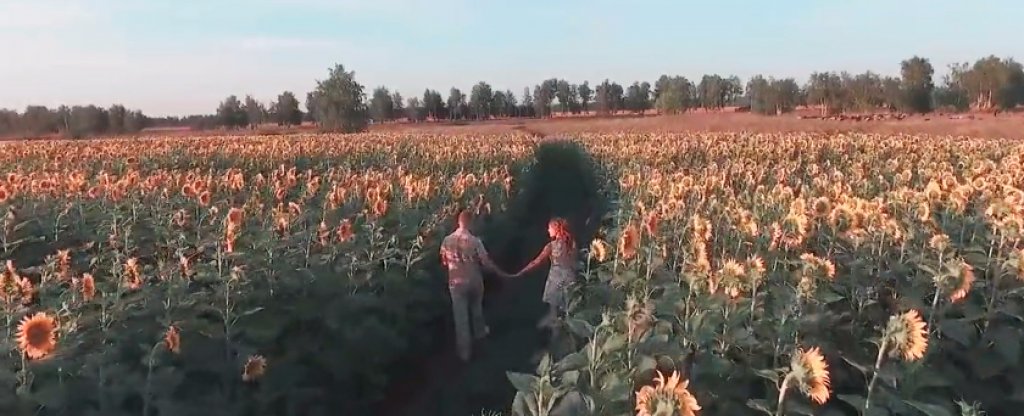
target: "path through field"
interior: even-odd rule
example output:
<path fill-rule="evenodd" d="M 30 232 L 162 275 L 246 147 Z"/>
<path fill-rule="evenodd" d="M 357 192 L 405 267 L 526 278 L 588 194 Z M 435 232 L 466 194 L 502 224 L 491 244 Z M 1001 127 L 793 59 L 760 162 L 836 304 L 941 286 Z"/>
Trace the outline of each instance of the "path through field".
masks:
<path fill-rule="evenodd" d="M 542 267 L 534 272 L 515 280 L 503 280 L 495 276 L 485 275 L 485 316 L 492 332 L 489 337 L 477 343 L 470 362 L 464 364 L 454 355 L 454 341 L 450 313 L 434 344 L 436 348 L 422 363 L 401 375 L 392 386 L 378 413 L 383 416 L 473 416 L 490 412 L 507 414 L 516 392 L 506 377 L 507 371 L 533 373 L 548 344 L 548 333 L 537 328 L 536 324 L 545 312 L 546 305 L 540 301 L 548 268 Z M 485 244 L 498 264 L 509 273 L 515 273 L 541 251 L 547 240 L 546 223 L 552 215 L 565 216 L 573 225 L 579 242 L 589 242 L 596 231 L 603 207 L 591 166 L 584 167 L 573 152 L 583 152 L 569 144 L 556 144 L 554 149 L 538 149 L 538 162 L 531 169 L 531 177 L 522 182 L 517 197 L 503 217 L 504 226 L 493 236 L 483 235 Z"/>

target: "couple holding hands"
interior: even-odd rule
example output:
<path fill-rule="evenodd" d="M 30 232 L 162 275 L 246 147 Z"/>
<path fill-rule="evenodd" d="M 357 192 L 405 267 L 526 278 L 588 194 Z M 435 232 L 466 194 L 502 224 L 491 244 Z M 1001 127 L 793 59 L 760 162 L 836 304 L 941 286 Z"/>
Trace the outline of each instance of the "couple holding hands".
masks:
<path fill-rule="evenodd" d="M 542 299 L 549 305 L 548 312 L 540 325 L 545 326 L 554 321 L 557 313 L 565 311 L 569 286 L 575 280 L 576 254 L 575 242 L 564 219 L 554 218 L 548 222 L 548 232 L 551 240 L 535 258 L 516 274 L 508 274 L 495 265 L 479 238 L 473 235 L 469 227 L 472 221 L 472 214 L 464 209 L 458 216 L 458 228 L 443 240 L 440 250 L 442 264 L 446 267 L 453 308 L 457 353 L 462 360 L 469 361 L 472 347 L 470 320 L 472 320 L 472 339 L 481 339 L 488 335 L 489 329 L 485 323 L 482 310 L 483 288 L 482 268 L 486 268 L 502 277 L 511 278 L 519 277 L 531 271 L 547 259 L 551 263 Z"/>

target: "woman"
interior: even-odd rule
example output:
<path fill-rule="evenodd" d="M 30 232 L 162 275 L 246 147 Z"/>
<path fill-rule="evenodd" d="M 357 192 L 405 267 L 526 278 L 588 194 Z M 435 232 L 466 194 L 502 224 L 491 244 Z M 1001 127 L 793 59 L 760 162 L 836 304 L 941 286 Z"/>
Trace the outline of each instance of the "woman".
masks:
<path fill-rule="evenodd" d="M 567 297 L 569 288 L 575 279 L 577 249 L 566 220 L 559 218 L 554 218 L 549 221 L 548 228 L 549 235 L 552 239 L 543 249 L 540 254 L 513 277 L 518 277 L 530 272 L 546 260 L 550 259 L 551 263 L 543 295 L 543 301 L 549 305 L 549 312 L 540 323 L 540 327 L 547 326 L 554 322 L 556 315 L 561 312 L 565 312 L 567 308 Z"/>

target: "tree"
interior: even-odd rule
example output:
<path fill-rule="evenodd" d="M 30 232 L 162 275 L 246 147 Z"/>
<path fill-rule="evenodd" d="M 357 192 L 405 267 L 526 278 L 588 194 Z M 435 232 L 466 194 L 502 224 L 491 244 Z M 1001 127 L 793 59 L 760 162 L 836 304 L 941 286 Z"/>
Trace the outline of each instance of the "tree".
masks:
<path fill-rule="evenodd" d="M 139 110 L 127 112 L 124 121 L 124 130 L 127 132 L 134 133 L 142 130 L 150 124 L 150 120 Z"/>
<path fill-rule="evenodd" d="M 820 106 L 822 115 L 827 115 L 842 111 L 845 108 L 847 100 L 841 77 L 837 74 L 833 72 L 815 72 L 811 74 L 807 87 L 807 98 L 808 104 L 813 103 Z"/>
<path fill-rule="evenodd" d="M 933 77 L 934 71 L 932 66 L 928 59 L 915 56 L 901 62 L 901 79 L 904 96 L 904 106 L 906 110 L 921 113 L 925 113 L 931 111 L 932 107 L 932 95 L 934 88 Z"/>
<path fill-rule="evenodd" d="M 400 93 L 396 91 L 392 93 L 392 99 L 393 110 L 392 119 L 397 119 L 405 116 L 404 100 Z"/>
<path fill-rule="evenodd" d="M 700 83 L 696 86 L 697 98 L 702 108 L 718 110 L 734 103 L 736 99 L 743 95 L 744 91 L 743 85 L 738 77 L 732 75 L 728 78 L 724 78 L 716 74 L 702 76 Z"/>
<path fill-rule="evenodd" d="M 33 135 L 38 135 L 58 132 L 59 125 L 66 125 L 66 118 L 63 123 L 59 117 L 45 106 L 37 106 L 31 105 L 27 106 L 21 117 L 21 131 Z"/>
<path fill-rule="evenodd" d="M 247 115 L 243 109 L 241 104 L 235 95 L 231 95 L 222 102 L 218 108 L 217 113 L 217 117 L 220 125 L 229 129 L 241 127 L 245 126 L 248 122 Z"/>
<path fill-rule="evenodd" d="M 494 94 L 490 85 L 483 81 L 481 81 L 471 88 L 469 107 L 472 114 L 475 119 L 486 119 L 491 112 L 491 107 L 494 100 Z"/>
<path fill-rule="evenodd" d="M 541 117 L 547 117 L 551 115 L 551 105 L 556 96 L 558 85 L 558 79 L 549 79 L 544 81 L 539 85 L 534 87 L 533 101 L 534 107 L 537 115 Z"/>
<path fill-rule="evenodd" d="M 897 110 L 903 108 L 903 90 L 901 80 L 895 77 L 885 77 L 882 81 L 882 87 L 883 107 L 891 111 Z"/>
<path fill-rule="evenodd" d="M 966 63 L 951 67 L 951 77 L 953 82 L 966 92 L 971 102 L 971 107 L 985 111 L 998 107 L 1005 108 L 1011 108 L 1024 102 L 1024 71 L 1021 64 L 1012 59 L 1001 59 L 991 55 L 978 60 L 970 68 Z"/>
<path fill-rule="evenodd" d="M 650 107 L 650 84 L 646 82 L 634 82 L 627 90 L 626 95 L 624 100 L 626 109 L 638 114 L 642 113 Z"/>
<path fill-rule="evenodd" d="M 518 101 L 515 96 L 511 90 L 506 90 L 504 95 L 506 107 L 504 111 L 507 116 L 518 117 L 524 115 L 519 112 Z"/>
<path fill-rule="evenodd" d="M 586 80 L 577 89 L 578 94 L 583 113 L 589 111 L 589 105 L 593 97 L 593 91 Z"/>
<path fill-rule="evenodd" d="M 466 95 L 459 90 L 458 88 L 452 87 L 449 92 L 449 96 L 447 100 L 447 106 L 449 110 L 449 119 L 461 119 L 466 117 L 466 111 L 468 107 L 466 103 Z"/>
<path fill-rule="evenodd" d="M 496 91 L 493 95 L 493 99 L 489 110 L 489 114 L 494 117 L 505 117 L 509 115 L 508 108 L 508 99 L 504 91 Z"/>
<path fill-rule="evenodd" d="M 666 75 L 662 75 L 655 84 L 654 98 L 655 102 L 655 106 L 659 112 L 670 114 L 674 114 L 686 111 L 694 103 L 695 99 L 693 94 L 694 88 L 693 84 L 687 79 L 681 76 L 670 77 Z"/>
<path fill-rule="evenodd" d="M 391 94 L 386 87 L 381 86 L 375 89 L 374 89 L 370 104 L 370 118 L 376 123 L 381 123 L 392 119 L 394 112 L 394 103 Z"/>
<path fill-rule="evenodd" d="M 845 72 L 841 75 L 843 86 L 849 97 L 849 101 L 851 108 L 861 111 L 870 111 L 883 106 L 885 101 L 882 79 L 879 75 L 869 71 L 853 76 Z"/>
<path fill-rule="evenodd" d="M 108 123 L 107 121 L 108 128 L 108 132 L 112 134 L 121 134 L 126 132 L 125 123 L 128 112 L 124 106 L 119 104 L 113 104 L 107 111 Z"/>
<path fill-rule="evenodd" d="M 20 116 L 16 110 L 0 109 L 0 135 L 11 135 L 19 131 L 18 130 L 20 121 Z"/>
<path fill-rule="evenodd" d="M 251 95 L 247 95 L 245 99 L 244 111 L 246 112 L 249 126 L 251 128 L 255 127 L 264 122 L 264 117 L 265 109 L 261 103 L 254 99 Z"/>
<path fill-rule="evenodd" d="M 421 106 L 420 98 L 414 97 L 410 97 L 407 101 L 405 108 L 406 115 L 410 121 L 417 122 L 421 122 L 425 117 L 425 112 Z"/>
<path fill-rule="evenodd" d="M 316 117 L 317 112 L 316 109 L 316 102 L 315 93 L 311 91 L 307 93 L 305 102 L 305 106 L 307 110 L 305 116 L 305 120 L 311 122 L 315 124 L 319 122 Z"/>
<path fill-rule="evenodd" d="M 559 80 L 555 82 L 555 96 L 558 100 L 563 113 L 568 113 L 571 109 L 571 104 L 574 100 L 575 93 L 574 92 L 571 85 L 565 80 Z"/>
<path fill-rule="evenodd" d="M 65 133 L 70 137 L 77 138 L 106 133 L 109 121 L 107 111 L 94 105 L 87 106 L 75 106 L 71 108 L 69 129 Z"/>
<path fill-rule="evenodd" d="M 765 78 L 761 74 L 753 77 L 748 81 L 746 94 L 753 112 L 766 115 L 779 115 L 794 110 L 800 98 L 800 87 L 794 79 L 790 78 L 781 79 Z"/>
<path fill-rule="evenodd" d="M 422 104 L 429 118 L 436 120 L 445 117 L 445 104 L 439 92 L 427 88 L 424 93 Z"/>
<path fill-rule="evenodd" d="M 331 131 L 354 132 L 364 130 L 368 123 L 368 112 L 364 102 L 365 96 L 364 87 L 354 80 L 354 71 L 346 72 L 342 64 L 338 64 L 329 70 L 329 75 L 327 79 L 322 81 L 318 80 L 314 95 L 317 114 L 316 118 L 323 129 Z"/>
<path fill-rule="evenodd" d="M 524 87 L 524 91 L 522 101 L 521 110 L 521 114 L 524 116 L 532 117 L 536 115 L 535 110 L 535 104 L 533 100 L 533 96 L 530 91 L 530 87 Z"/>
<path fill-rule="evenodd" d="M 302 119 L 302 114 L 299 108 L 299 103 L 294 94 L 289 91 L 285 91 L 279 95 L 273 109 L 275 122 L 280 126 L 292 126 L 301 125 Z"/>

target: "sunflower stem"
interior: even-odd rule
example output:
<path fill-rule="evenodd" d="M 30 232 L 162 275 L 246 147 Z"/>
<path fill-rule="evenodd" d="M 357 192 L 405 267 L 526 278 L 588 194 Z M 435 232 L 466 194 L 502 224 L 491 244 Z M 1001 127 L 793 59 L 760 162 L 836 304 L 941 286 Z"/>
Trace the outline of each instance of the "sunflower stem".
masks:
<path fill-rule="evenodd" d="M 147 362 L 147 372 L 145 390 L 143 397 L 143 405 L 142 416 L 148 416 L 150 405 L 152 372 L 155 361 L 155 354 L 161 344 L 160 341 L 153 346 L 150 352 Z"/>
<path fill-rule="evenodd" d="M 869 383 L 866 395 L 864 408 L 865 412 L 869 409 L 874 387 L 876 385 L 881 366 L 882 365 L 889 341 L 889 337 L 887 333 L 880 345 L 878 353 L 873 370 L 871 379 Z"/>
<path fill-rule="evenodd" d="M 776 416 L 782 416 L 783 414 L 785 397 L 790 383 L 795 376 L 793 372 L 789 372 L 784 379 L 780 387 L 777 408 L 776 412 Z"/>

